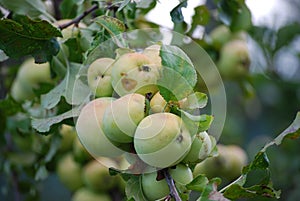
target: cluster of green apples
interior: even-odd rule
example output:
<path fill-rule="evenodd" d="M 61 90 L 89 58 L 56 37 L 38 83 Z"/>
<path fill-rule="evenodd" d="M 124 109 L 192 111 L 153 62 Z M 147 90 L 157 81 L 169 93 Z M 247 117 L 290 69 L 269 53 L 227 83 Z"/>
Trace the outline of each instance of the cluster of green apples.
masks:
<path fill-rule="evenodd" d="M 241 31 L 233 33 L 226 25 L 220 25 L 213 29 L 210 33 L 208 38 L 211 45 L 220 53 L 217 65 L 220 71 L 221 75 L 227 78 L 242 78 L 249 72 L 250 60 L 249 52 L 247 42 L 246 40 L 247 36 L 245 32 Z"/>
<path fill-rule="evenodd" d="M 204 160 L 209 157 L 214 153 L 216 145 L 216 140 L 206 132 L 200 132 L 196 134 L 192 134 L 183 119 L 178 115 L 171 112 L 172 105 L 165 101 L 158 88 L 157 82 L 160 77 L 162 68 L 160 53 L 160 45 L 151 45 L 142 52 L 128 52 L 118 56 L 114 59 L 110 58 L 99 58 L 89 65 L 87 73 L 89 87 L 96 97 L 86 104 L 82 109 L 76 123 L 76 130 L 81 141 L 85 148 L 95 157 L 108 157 L 113 158 L 123 156 L 128 160 L 129 168 L 134 167 L 137 162 L 145 165 L 154 171 L 142 171 L 138 173 L 141 177 L 142 187 L 145 197 L 150 200 L 156 200 L 167 196 L 170 192 L 166 180 L 156 180 L 159 170 L 167 168 L 175 182 L 177 187 L 183 191 L 187 190 L 183 187 L 193 180 L 193 175 L 190 167 Z M 178 101 L 178 107 L 182 107 L 186 104 L 185 99 Z M 132 154 L 136 156 L 139 160 L 131 160 Z"/>
<path fill-rule="evenodd" d="M 56 166 L 56 172 L 63 185 L 72 192 L 72 201 L 113 201 L 113 194 L 118 194 L 123 196 L 124 192 L 124 182 L 119 175 L 114 176 L 110 176 L 107 166 L 99 162 L 105 160 L 105 163 L 114 166 L 122 161 L 113 160 L 106 158 L 107 159 L 93 158 L 82 145 L 78 137 L 77 136 L 75 128 L 67 125 L 62 125 L 60 130 L 61 140 L 61 145 L 59 148 L 59 157 Z"/>
<path fill-rule="evenodd" d="M 45 83 L 51 83 L 51 77 L 50 66 L 49 62 L 41 64 L 39 64 L 35 63 L 33 58 L 27 58 L 20 66 L 17 75 L 11 86 L 11 95 L 16 101 L 20 102 L 33 99 L 35 97 L 34 90 L 38 90 L 40 88 L 40 84 Z"/>

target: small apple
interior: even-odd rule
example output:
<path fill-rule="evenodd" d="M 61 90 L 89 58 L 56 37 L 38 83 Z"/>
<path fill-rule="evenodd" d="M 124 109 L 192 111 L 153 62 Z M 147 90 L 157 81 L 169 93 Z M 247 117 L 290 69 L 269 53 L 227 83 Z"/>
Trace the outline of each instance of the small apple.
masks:
<path fill-rule="evenodd" d="M 156 113 L 148 116 L 143 119 L 138 126 L 135 133 L 134 138 L 134 146 L 136 151 L 138 155 L 143 161 L 151 166 L 161 168 L 165 168 L 176 164 L 182 160 L 188 152 L 190 148 L 191 144 L 191 138 L 190 134 L 188 130 L 185 126 L 181 118 L 174 114 L 170 113 Z"/>
<path fill-rule="evenodd" d="M 216 27 L 210 32 L 209 36 L 212 44 L 215 48 L 219 49 L 231 39 L 232 34 L 229 28 L 230 27 L 228 27 L 224 25 L 220 25 Z"/>
<path fill-rule="evenodd" d="M 89 163 L 84 166 L 83 171 L 83 179 L 84 183 L 86 186 L 94 191 L 99 192 L 106 192 L 111 189 L 117 184 L 116 181 L 115 177 L 110 175 L 108 167 L 105 166 L 96 160 L 91 160 Z M 112 165 L 115 166 L 117 165 Z"/>
<path fill-rule="evenodd" d="M 133 136 L 137 127 L 139 123 L 145 116 L 144 112 L 145 104 L 145 97 L 139 94 L 129 94 L 122 97 L 114 101 L 106 108 L 104 113 L 102 123 L 103 121 L 103 130 L 108 139 L 112 140 L 113 142 L 122 143 L 129 143 L 133 141 Z"/>
<path fill-rule="evenodd" d="M 108 58 L 102 58 L 95 60 L 90 66 L 89 65 L 87 77 L 88 75 L 88 84 L 91 90 L 95 95 L 96 97 L 100 97 L 111 96 L 113 92 L 113 89 L 111 83 L 111 68 L 112 64 L 114 61 L 114 59 Z"/>
<path fill-rule="evenodd" d="M 193 179 L 193 174 L 191 170 L 187 165 L 181 163 L 177 165 L 176 164 L 175 168 L 169 168 L 169 172 L 171 176 L 174 180 L 175 181 L 175 185 L 179 184 L 182 185 L 186 185 L 192 181 Z"/>
<path fill-rule="evenodd" d="M 15 79 L 12 84 L 11 89 L 11 93 L 10 91 L 12 98 L 18 102 L 21 102 L 26 100 L 30 100 L 34 98 L 35 96 L 33 91 L 31 87 L 28 83 L 22 83 L 19 79 Z"/>
<path fill-rule="evenodd" d="M 160 52 L 161 46 L 157 44 L 149 46 L 146 48 L 145 48 L 142 54 L 146 55 L 150 60 L 150 61 L 158 66 L 161 66 L 162 64 L 162 60 L 160 56 Z"/>
<path fill-rule="evenodd" d="M 247 42 L 246 42 L 242 40 L 232 40 L 224 45 L 221 50 L 220 55 L 220 59 L 217 64 L 220 71 L 223 76 L 230 78 L 238 78 L 247 74 L 250 64 L 250 60 L 248 48 L 247 46 Z"/>
<path fill-rule="evenodd" d="M 151 173 L 143 174 L 141 180 L 141 184 L 143 193 L 147 199 L 152 201 L 161 199 L 169 195 L 170 191 L 167 183 L 165 179 L 159 180 L 159 181 L 155 178 L 157 178 L 157 172 L 153 172 Z"/>
<path fill-rule="evenodd" d="M 74 191 L 78 189 L 83 186 L 82 175 L 81 168 L 79 164 L 75 161 L 72 154 L 71 153 L 67 153 L 60 159 L 59 160 L 57 164 L 57 174 L 62 183 L 69 189 L 72 191 Z"/>
<path fill-rule="evenodd" d="M 159 92 L 158 92 L 151 98 L 150 103 L 150 112 L 153 113 L 169 112 L 170 110 L 170 109 L 167 105 L 167 103 L 164 98 L 163 98 Z"/>
<path fill-rule="evenodd" d="M 63 124 L 60 129 L 59 132 L 62 138 L 61 139 L 61 145 L 60 143 L 59 151 L 64 152 L 71 150 L 73 146 L 73 142 L 76 137 L 77 137 L 76 130 L 75 131 L 74 127 L 64 124 Z"/>
<path fill-rule="evenodd" d="M 196 176 L 200 174 L 204 174 L 209 178 L 217 177 L 221 177 L 224 180 L 231 181 L 239 176 L 241 173 L 242 168 L 246 165 L 247 161 L 247 156 L 244 150 L 240 147 L 236 145 L 219 145 L 221 144 L 217 145 L 219 154 L 217 157 L 208 158 L 195 166 L 193 174 Z"/>
<path fill-rule="evenodd" d="M 103 193 L 98 193 L 94 192 L 91 190 L 85 187 L 78 189 L 72 196 L 71 201 L 112 201 L 111 197 L 107 194 Z"/>
<path fill-rule="evenodd" d="M 127 53 L 122 55 L 113 63 L 111 77 L 112 81 L 112 85 L 117 94 L 121 96 L 132 93 L 138 93 L 144 95 L 148 93 L 153 93 L 151 94 L 157 93 L 158 89 L 156 85 L 158 79 L 160 75 L 159 68 L 156 64 L 152 63 L 150 59 L 146 55 L 139 53 Z"/>
<path fill-rule="evenodd" d="M 209 135 L 206 131 L 196 134 L 191 146 L 191 148 L 189 152 L 183 160 L 183 162 L 188 163 L 198 163 L 202 161 L 211 155 L 212 152 L 216 145 L 216 141 L 214 137 Z"/>
<path fill-rule="evenodd" d="M 88 27 L 82 22 L 80 22 L 77 26 L 73 24 L 74 25 L 69 26 L 61 31 L 62 32 L 63 38 L 64 40 L 68 40 L 68 39 L 73 37 L 77 37 L 80 32 L 80 29 Z M 72 21 L 71 19 L 63 19 L 59 20 L 54 23 L 56 26 L 60 26 L 68 23 Z"/>
<path fill-rule="evenodd" d="M 83 107 L 77 120 L 76 126 L 76 130 L 79 138 L 81 142 L 91 155 L 95 157 L 103 156 L 106 157 L 115 157 L 120 156 L 123 152 L 107 138 L 102 129 L 103 125 L 103 118 L 105 110 L 108 106 L 109 108 L 111 104 L 115 99 L 111 97 L 104 97 L 98 98 L 93 100 Z"/>

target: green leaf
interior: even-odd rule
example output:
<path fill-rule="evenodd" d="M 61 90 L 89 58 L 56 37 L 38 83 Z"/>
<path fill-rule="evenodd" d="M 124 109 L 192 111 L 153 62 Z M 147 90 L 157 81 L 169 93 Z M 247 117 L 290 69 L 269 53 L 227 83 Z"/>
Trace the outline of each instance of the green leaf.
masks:
<path fill-rule="evenodd" d="M 8 59 L 9 58 L 1 49 L 0 51 L 0 62 L 2 62 Z"/>
<path fill-rule="evenodd" d="M 181 49 L 176 46 L 162 45 L 161 47 L 160 54 L 162 61 L 163 68 L 162 69 L 161 77 L 158 81 L 158 86 L 161 94 L 167 102 L 181 100 L 189 95 L 193 92 L 193 88 L 196 84 L 197 80 L 197 74 L 195 69 L 190 59 Z M 176 80 L 175 85 L 174 80 Z"/>
<path fill-rule="evenodd" d="M 205 190 L 206 186 L 209 182 L 208 178 L 201 174 L 199 175 L 195 178 L 194 177 L 193 181 L 188 184 L 187 185 L 186 187 L 190 190 L 201 192 L 203 192 Z"/>
<path fill-rule="evenodd" d="M 246 174 L 253 170 L 258 169 L 264 169 L 268 168 L 270 163 L 269 164 L 269 160 L 265 152 L 260 151 L 258 154 L 257 153 L 254 159 L 250 164 L 243 168 L 243 174 Z"/>
<path fill-rule="evenodd" d="M 127 181 L 125 191 L 127 199 L 130 200 L 147 201 L 147 200 L 143 194 L 143 192 L 141 184 L 141 176 L 134 176 L 134 175 Z"/>
<path fill-rule="evenodd" d="M 0 20 L 0 47 L 5 53 L 8 57 L 16 58 L 27 55 L 34 55 L 36 63 L 42 63 L 50 60 L 52 56 L 57 54 L 59 50 L 59 45 L 55 38 L 61 36 L 61 32 L 55 27 L 54 27 L 48 22 L 44 20 L 35 21 L 25 16 L 17 16 L 14 20 L 8 19 L 4 19 Z"/>
<path fill-rule="evenodd" d="M 210 13 L 206 6 L 205 5 L 201 5 L 194 8 L 194 11 L 195 13 L 192 18 L 191 28 L 191 32 L 195 30 L 198 25 L 207 25 L 210 19 Z"/>
<path fill-rule="evenodd" d="M 170 13 L 172 20 L 175 23 L 180 23 L 184 21 L 184 16 L 183 18 L 182 10 L 181 10 L 184 6 L 186 9 L 187 5 L 187 0 L 185 0 L 181 2 L 174 8 L 172 10 Z"/>
<path fill-rule="evenodd" d="M 117 11 L 118 11 L 118 12 L 122 10 L 129 4 L 131 0 L 124 0 L 120 6 L 119 7 Z"/>
<path fill-rule="evenodd" d="M 0 0 L 0 5 L 1 5 L 7 9 L 14 12 L 15 14 L 24 15 L 26 15 L 35 18 L 39 17 L 41 14 L 48 18 L 50 20 L 54 21 L 55 19 L 48 13 L 47 12 L 46 7 L 42 0 L 21 0 L 23 1 L 17 0 Z"/>
<path fill-rule="evenodd" d="M 43 180 L 47 178 L 49 173 L 46 167 L 44 166 L 46 165 L 41 165 L 38 169 L 35 175 L 35 180 L 38 181 Z"/>
<path fill-rule="evenodd" d="M 277 38 L 275 47 L 275 51 L 276 51 L 286 45 L 287 45 L 292 42 L 295 38 L 295 37 L 299 36 L 300 32 L 300 24 L 295 22 L 295 23 L 290 24 L 280 28 L 277 33 Z"/>
<path fill-rule="evenodd" d="M 209 180 L 203 175 L 199 175 L 189 184 L 187 186 L 188 189 L 196 191 L 201 193 L 200 197 L 196 200 L 199 201 L 217 200 L 224 201 L 228 201 L 222 195 L 222 194 L 217 191 L 217 186 L 221 183 L 221 179 L 217 178 L 212 178 L 214 179 Z M 221 199 L 215 199 L 213 198 L 218 198 L 217 197 Z"/>
<path fill-rule="evenodd" d="M 64 78 L 59 85 L 58 85 L 49 92 L 48 93 L 41 96 L 41 103 L 44 108 L 49 109 L 50 109 L 56 106 L 59 102 L 60 101 L 62 96 L 65 97 L 66 101 L 71 105 L 81 105 L 88 96 L 89 98 L 90 90 L 87 84 L 82 80 L 80 76 L 84 72 L 79 72 L 86 69 L 84 67 L 83 69 L 81 64 L 74 63 L 70 63 L 68 67 L 68 70 Z"/>
<path fill-rule="evenodd" d="M 0 109 L 1 113 L 6 114 L 4 115 L 10 116 L 19 112 L 22 112 L 23 110 L 22 105 L 17 102 L 10 96 L 9 96 L 5 99 L 0 100 Z"/>
<path fill-rule="evenodd" d="M 182 114 L 182 118 L 185 123 L 190 131 L 190 132 L 192 135 L 200 132 L 207 131 L 213 121 L 214 117 L 211 115 L 205 115 L 207 114 L 199 115 L 194 115 L 189 113 L 189 112 L 179 109 L 179 110 Z"/>
<path fill-rule="evenodd" d="M 82 106 L 79 106 L 62 114 L 52 117 L 44 118 L 42 119 L 32 118 L 31 123 L 32 127 L 41 133 L 45 133 L 50 131 L 51 127 L 52 126 L 56 124 L 61 122 L 66 119 L 73 118 L 79 116 Z"/>
<path fill-rule="evenodd" d="M 121 21 L 116 18 L 115 18 L 108 16 L 103 15 L 94 19 L 94 22 L 103 27 L 111 36 L 114 42 L 120 47 L 127 47 L 127 46 L 125 42 L 122 37 L 122 35 L 125 31 L 126 30 L 125 26 L 122 21 Z"/>
<path fill-rule="evenodd" d="M 77 17 L 78 13 L 78 12 L 80 8 L 83 4 L 84 1 L 82 0 L 64 0 L 60 5 L 60 9 L 62 16 L 63 19 L 71 19 Z"/>
<path fill-rule="evenodd" d="M 83 51 L 81 46 L 80 43 L 77 38 L 69 38 L 64 44 L 68 46 L 69 60 L 69 61 L 79 63 L 81 63 L 83 59 Z"/>

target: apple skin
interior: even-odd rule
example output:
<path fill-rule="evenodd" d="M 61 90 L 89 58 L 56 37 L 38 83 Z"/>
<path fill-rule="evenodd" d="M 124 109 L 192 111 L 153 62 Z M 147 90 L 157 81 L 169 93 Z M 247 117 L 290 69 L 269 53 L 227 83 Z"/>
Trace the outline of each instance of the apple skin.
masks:
<path fill-rule="evenodd" d="M 76 137 L 73 142 L 73 153 L 75 161 L 80 162 L 78 163 L 83 163 L 90 160 L 91 158 L 92 160 L 92 157 L 85 147 L 82 144 L 78 137 Z"/>
<path fill-rule="evenodd" d="M 66 152 L 72 150 L 73 144 L 74 139 L 77 137 L 76 130 L 75 131 L 74 127 L 64 124 L 61 127 L 59 132 L 62 138 L 61 139 L 61 144 L 59 148 L 59 151 L 62 152 Z"/>
<path fill-rule="evenodd" d="M 238 177 L 241 173 L 242 168 L 246 165 L 247 161 L 247 156 L 244 150 L 240 147 L 236 145 L 219 145 L 221 144 L 217 145 L 219 154 L 217 157 L 208 158 L 195 166 L 193 173 L 194 177 L 200 174 L 204 174 L 209 178 L 217 177 L 221 177 L 223 181 L 231 181 Z"/>
<path fill-rule="evenodd" d="M 12 84 L 11 89 L 11 95 L 15 101 L 20 102 L 22 102 L 26 100 L 32 100 L 35 96 L 31 86 L 30 85 L 26 83 L 22 83 L 19 79 L 15 79 Z"/>
<path fill-rule="evenodd" d="M 153 63 L 160 67 L 161 65 L 162 67 L 162 60 L 160 56 L 160 52 L 161 46 L 157 44 L 149 46 L 146 48 L 145 48 L 142 54 L 146 55 L 150 60 Z"/>
<path fill-rule="evenodd" d="M 168 185 L 165 179 L 164 179 L 158 181 L 156 180 L 157 174 L 157 172 L 153 172 L 151 173 L 143 174 L 141 180 L 141 184 L 143 192 L 143 193 L 147 199 L 152 201 L 160 199 L 166 197 L 170 193 Z"/>
<path fill-rule="evenodd" d="M 221 73 L 224 77 L 231 78 L 241 78 L 247 74 L 250 64 L 250 58 L 248 50 L 247 44 L 245 41 L 241 40 L 232 40 L 224 45 L 221 50 L 220 53 L 220 60 L 219 60 L 217 65 Z"/>
<path fill-rule="evenodd" d="M 153 113 L 169 112 L 170 110 L 170 109 L 167 105 L 167 103 L 158 91 L 151 99 L 150 102 L 150 112 Z"/>
<path fill-rule="evenodd" d="M 116 177 L 111 176 L 109 173 L 109 169 L 96 160 L 92 160 L 84 166 L 83 171 L 83 180 L 85 185 L 89 188 L 96 192 L 106 192 L 116 186 Z M 111 166 L 115 166 L 117 165 L 113 165 Z"/>
<path fill-rule="evenodd" d="M 113 88 L 111 84 L 111 66 L 114 61 L 114 59 L 108 58 L 101 58 L 96 60 L 89 66 L 88 71 L 88 84 L 92 92 L 94 93 L 96 97 L 105 97 L 112 96 L 113 90 Z"/>
<path fill-rule="evenodd" d="M 91 155 L 95 157 L 103 156 L 104 157 L 116 157 L 121 155 L 124 152 L 121 150 L 106 137 L 102 128 L 103 126 L 103 118 L 105 110 L 108 106 L 109 108 L 111 104 L 115 99 L 111 97 L 104 97 L 98 98 L 93 100 L 83 107 L 77 120 L 76 124 L 76 128 L 77 134 L 81 142 Z"/>
<path fill-rule="evenodd" d="M 185 126 L 181 118 L 171 113 L 156 113 L 148 116 L 143 119 L 138 126 L 135 133 L 134 138 L 134 146 L 137 153 L 140 158 L 146 163 L 151 166 L 160 168 L 164 168 L 175 165 L 181 161 L 189 151 L 191 144 L 191 138 L 190 134 L 188 130 Z"/>
<path fill-rule="evenodd" d="M 189 152 L 183 160 L 183 162 L 193 164 L 198 163 L 202 161 L 211 155 L 212 152 L 216 145 L 216 141 L 213 136 L 210 136 L 206 131 L 196 134 L 191 146 L 191 148 Z"/>
<path fill-rule="evenodd" d="M 170 174 L 173 179 L 174 179 L 176 185 L 177 184 L 186 185 L 192 181 L 193 179 L 193 173 L 189 167 L 187 165 L 180 163 L 181 164 L 177 164 L 175 168 L 170 168 L 169 171 Z"/>
<path fill-rule="evenodd" d="M 151 62 L 151 61 L 147 56 L 140 53 L 127 53 L 122 55 L 113 63 L 111 77 L 112 81 L 112 85 L 117 94 L 121 96 L 132 93 L 138 93 L 144 95 L 148 93 L 152 93 L 153 94 L 157 92 L 158 88 L 156 84 L 159 77 L 160 76 L 159 67 Z"/>
<path fill-rule="evenodd" d="M 61 31 L 63 36 L 63 39 L 66 40 L 67 40 L 73 37 L 77 37 L 80 32 L 81 27 L 82 28 L 86 28 L 88 26 L 82 22 L 81 21 L 78 25 L 78 27 L 73 24 L 74 25 L 69 26 Z M 60 26 L 68 23 L 73 20 L 69 19 L 62 19 L 60 20 L 59 20 L 54 23 L 56 26 Z"/>
<path fill-rule="evenodd" d="M 229 27 L 228 27 L 224 25 L 219 25 L 212 30 L 209 35 L 212 45 L 217 49 L 219 49 L 224 45 L 231 39 L 232 35 L 231 31 L 230 31 Z"/>
<path fill-rule="evenodd" d="M 133 140 L 133 136 L 137 127 L 139 123 L 145 116 L 144 112 L 145 104 L 145 97 L 139 94 L 129 94 L 122 97 L 112 102 L 105 110 L 103 117 L 103 130 L 108 139 L 114 142 L 121 143 L 131 143 Z"/>
<path fill-rule="evenodd" d="M 78 189 L 83 186 L 82 175 L 80 164 L 75 161 L 72 154 L 71 153 L 67 153 L 59 159 L 56 170 L 58 176 L 61 181 L 69 190 L 74 191 Z"/>
<path fill-rule="evenodd" d="M 111 197 L 109 195 L 102 193 L 96 193 L 89 189 L 85 187 L 78 189 L 73 195 L 71 199 L 71 201 L 112 201 Z"/>

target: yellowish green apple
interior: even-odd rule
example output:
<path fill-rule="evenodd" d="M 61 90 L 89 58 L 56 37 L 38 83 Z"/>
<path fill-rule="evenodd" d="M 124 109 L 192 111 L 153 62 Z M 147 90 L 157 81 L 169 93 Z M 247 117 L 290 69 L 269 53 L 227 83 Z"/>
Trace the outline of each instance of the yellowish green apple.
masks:
<path fill-rule="evenodd" d="M 183 159 L 190 149 L 192 141 L 190 134 L 184 123 L 181 118 L 174 114 L 170 113 L 156 113 L 148 116 L 143 119 L 138 126 L 135 133 L 134 138 L 134 146 L 136 151 L 138 155 L 143 161 L 151 166 L 161 168 L 165 168 L 174 165 L 178 163 Z"/>
<path fill-rule="evenodd" d="M 161 199 L 165 197 L 170 193 L 168 185 L 165 179 L 159 180 L 159 181 L 155 178 L 157 178 L 157 172 L 153 172 L 151 173 L 143 174 L 141 178 L 141 181 L 143 193 L 145 197 L 149 200 L 153 201 Z"/>
<path fill-rule="evenodd" d="M 75 128 L 71 126 L 64 124 L 63 124 L 60 129 L 59 132 L 62 138 L 61 139 L 61 144 L 59 148 L 59 151 L 64 152 L 71 150 L 73 146 L 73 142 L 76 137 L 77 139 L 77 136 Z"/>
<path fill-rule="evenodd" d="M 116 100 L 111 103 L 105 110 L 103 117 L 103 130 L 108 139 L 112 140 L 114 142 L 125 143 L 129 143 L 133 141 L 133 136 L 137 127 L 139 123 L 145 116 L 144 112 L 145 104 L 145 97 L 139 94 L 134 93 L 123 96 Z"/>
<path fill-rule="evenodd" d="M 151 98 L 150 103 L 150 112 L 153 113 L 169 112 L 170 110 L 170 109 L 167 104 L 167 103 L 163 97 L 161 96 L 160 92 L 158 92 Z"/>
<path fill-rule="evenodd" d="M 83 163 L 90 160 L 91 158 L 92 160 L 92 156 L 83 145 L 79 138 L 80 137 L 76 137 L 73 142 L 73 150 L 74 158 L 77 162 L 82 163 Z"/>
<path fill-rule="evenodd" d="M 112 81 L 112 85 L 117 94 L 121 96 L 132 93 L 138 93 L 144 95 L 148 93 L 155 94 L 158 90 L 156 84 L 158 79 L 160 75 L 160 67 L 154 63 L 145 55 L 141 53 L 127 53 L 122 55 L 113 63 L 112 68 L 111 77 Z"/>
<path fill-rule="evenodd" d="M 90 66 L 89 65 L 87 77 L 88 75 L 88 84 L 91 90 L 95 95 L 97 97 L 106 97 L 111 96 L 113 92 L 113 88 L 111 84 L 111 68 L 112 64 L 114 61 L 114 59 L 108 58 L 102 58 L 95 60 Z"/>
<path fill-rule="evenodd" d="M 78 189 L 72 196 L 71 201 L 112 201 L 112 199 L 108 194 L 102 193 L 97 193 L 86 187 L 85 187 Z"/>
<path fill-rule="evenodd" d="M 149 46 L 148 47 L 144 49 L 143 54 L 147 56 L 150 60 L 150 61 L 158 66 L 161 66 L 162 65 L 161 61 L 162 62 L 160 55 L 160 52 L 161 46 L 157 44 Z"/>

